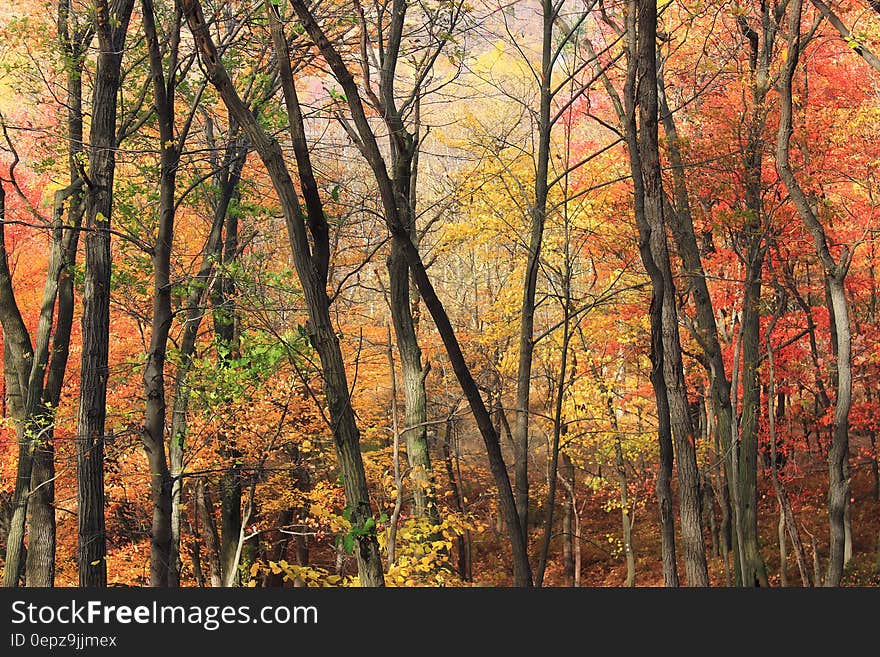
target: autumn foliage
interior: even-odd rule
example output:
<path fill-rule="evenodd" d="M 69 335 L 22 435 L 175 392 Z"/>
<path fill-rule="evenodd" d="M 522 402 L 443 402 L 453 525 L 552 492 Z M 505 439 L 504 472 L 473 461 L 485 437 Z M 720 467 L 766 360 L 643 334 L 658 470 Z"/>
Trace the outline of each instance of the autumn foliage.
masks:
<path fill-rule="evenodd" d="M 304 238 L 316 263 L 322 238 L 313 203 L 320 198 L 329 256 L 323 293 L 341 353 L 369 496 L 368 517 L 349 502 L 336 412 L 327 395 L 327 365 L 299 261 L 292 255 L 290 210 L 252 134 L 235 119 L 194 28 L 192 1 L 134 4 L 118 89 L 103 490 L 108 586 L 150 586 L 154 504 L 144 443 L 145 383 L 157 290 L 154 284 L 163 159 L 143 11 L 154 12 L 179 146 L 169 267 L 171 320 L 164 366 L 165 442 L 173 488 L 173 571 L 179 586 L 358 586 L 358 550 L 375 538 L 388 586 L 508 586 L 514 582 L 509 535 L 494 471 L 447 343 L 414 276 L 403 291 L 421 358 L 426 422 L 408 428 L 418 376 L 405 378 L 390 261 L 402 238 L 390 220 L 353 104 L 325 48 L 332 47 L 351 73 L 379 149 L 389 164 L 401 155 L 388 118 L 397 111 L 418 155 L 403 173 L 414 223 L 405 229 L 445 310 L 515 483 L 514 463 L 528 461 L 527 554 L 546 586 L 664 585 L 657 493 L 661 417 L 652 376 L 652 280 L 642 263 L 625 102 L 635 72 L 629 18 L 644 2 L 320 3 L 312 10 L 329 43 L 321 45 L 290 3 L 200 3 L 222 65 L 259 129 L 278 146 L 297 193 Z M 731 435 L 742 463 L 754 460 L 757 545 L 769 585 L 822 585 L 831 553 L 828 456 L 833 452 L 841 366 L 851 368 L 844 586 L 880 583 L 880 315 L 878 311 L 880 130 L 880 72 L 870 61 L 880 50 L 880 15 L 866 2 L 804 3 L 792 96 L 791 166 L 836 259 L 852 254 L 844 285 L 853 349 L 842 364 L 827 269 L 777 167 L 781 89 L 791 42 L 788 4 L 676 0 L 658 3 L 657 67 L 676 136 L 660 121 L 659 148 L 675 309 L 698 474 L 701 531 L 711 585 L 741 585 L 736 502 L 730 480 Z M 98 3 L 15 1 L 0 10 L 0 92 L 4 250 L 16 304 L 34 341 L 49 267 L 57 193 L 76 183 L 89 193 L 89 145 L 98 44 L 90 32 Z M 74 313 L 63 387 L 53 417 L 55 586 L 78 584 L 77 418 L 80 395 L 85 268 L 81 238 L 76 261 L 59 275 L 73 282 Z M 533 316 L 527 453 L 519 456 L 514 443 L 522 313 L 542 128 L 548 130 L 548 168 Z M 22 447 L 30 438 L 16 409 L 13 359 L 4 318 L 3 423 L 0 429 L 0 560 L 4 565 Z M 709 299 L 699 299 L 669 219 L 682 211 L 674 157 L 682 158 L 681 173 Z M 302 157 L 272 33 L 274 21 L 283 27 L 310 165 Z M 542 38 L 547 9 L 553 8 L 550 125 L 541 124 Z M 748 428 L 743 370 L 757 371 L 757 450 L 740 454 Z M 732 384 L 733 434 L 722 434 L 712 380 L 719 375 Z M 724 373 L 711 366 L 699 317 L 701 303 L 711 304 Z M 70 79 L 82 85 L 83 144 L 70 143 Z M 389 89 L 386 43 L 405 4 L 401 48 Z M 784 527 L 782 489 L 807 559 L 804 569 Z M 82 54 L 73 61 L 58 32 L 62 22 L 85 39 Z M 423 434 L 431 469 L 426 473 L 410 459 L 416 429 Z M 757 318 L 757 351 L 749 364 L 743 333 L 749 311 Z M 681 541 L 679 470 L 672 481 L 677 541 Z M 92 230 L 67 224 L 76 194 L 61 209 L 61 230 Z M 850 31 L 843 37 L 819 5 Z"/>

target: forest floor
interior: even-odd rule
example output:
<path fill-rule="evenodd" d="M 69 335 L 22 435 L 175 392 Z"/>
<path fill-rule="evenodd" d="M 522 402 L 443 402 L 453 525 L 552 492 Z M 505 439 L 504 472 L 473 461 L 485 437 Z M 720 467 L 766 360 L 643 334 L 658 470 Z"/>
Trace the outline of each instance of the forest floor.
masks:
<path fill-rule="evenodd" d="M 609 495 L 589 493 L 578 500 L 581 519 L 581 587 L 622 587 L 626 579 L 626 565 L 621 543 L 621 511 L 609 505 Z M 814 565 L 813 544 L 814 539 L 822 575 L 827 567 L 829 532 L 826 496 L 828 473 L 824 460 L 817 455 L 799 455 L 799 462 L 787 464 L 783 471 L 806 555 L 808 572 L 812 578 Z M 852 494 L 851 516 L 853 556 L 845 571 L 843 586 L 880 586 L 880 501 L 873 499 L 873 479 L 869 460 L 851 456 Z M 633 544 L 636 562 L 636 586 L 663 586 L 661 551 L 654 499 L 651 495 L 636 512 L 633 533 Z M 758 483 L 759 489 L 758 510 L 760 543 L 770 585 L 779 586 L 781 581 L 778 529 L 779 510 L 771 479 L 771 470 L 759 466 Z M 494 546 L 475 545 L 474 579 L 477 585 L 511 585 L 505 580 L 486 582 L 481 575 L 485 573 L 504 573 L 508 567 L 499 553 L 496 542 Z M 711 586 L 724 586 L 733 575 L 729 568 L 726 575 L 723 556 L 716 552 L 707 526 L 705 530 Z M 559 538 L 553 541 L 544 586 L 564 586 Z M 787 586 L 801 586 L 801 578 L 790 540 L 787 536 Z M 532 528 L 529 552 L 534 556 L 540 552 L 541 528 Z M 684 562 L 679 552 L 678 559 L 679 574 L 685 584 Z M 720 511 L 716 504 L 716 524 L 721 527 Z M 497 527 L 495 541 L 504 540 Z M 681 540 L 677 522 L 677 542 Z"/>
<path fill-rule="evenodd" d="M 872 473 L 867 463 L 854 464 L 852 471 L 852 499 L 851 514 L 853 557 L 846 569 L 843 584 L 847 586 L 879 586 L 880 581 L 880 503 L 872 498 Z M 799 491 L 792 496 L 800 537 L 806 552 L 808 570 L 812 573 L 813 553 L 811 534 L 815 539 L 822 574 L 827 566 L 829 532 L 826 497 L 828 471 L 820 460 L 806 467 L 802 476 L 789 482 L 789 491 Z M 778 529 L 779 512 L 769 469 L 759 473 L 759 489 L 758 512 L 761 549 L 771 586 L 780 586 L 780 559 Z M 635 523 L 633 540 L 636 557 L 636 580 L 638 586 L 663 586 L 663 579 L 659 537 L 653 509 L 648 506 L 642 513 L 641 522 Z M 626 580 L 626 565 L 622 556 L 612 557 L 587 543 L 583 552 L 582 586 L 621 586 Z M 608 513 L 598 504 L 591 510 L 589 502 L 583 514 L 587 520 L 588 532 L 598 537 L 621 532 L 619 511 Z M 724 563 L 721 555 L 713 555 L 711 544 L 707 541 L 710 576 L 712 586 L 724 586 L 726 582 Z M 801 579 L 790 541 L 787 536 L 787 586 L 801 586 Z M 678 562 L 680 576 L 684 579 L 684 562 L 679 554 Z M 720 527 L 720 514 L 715 515 Z"/>

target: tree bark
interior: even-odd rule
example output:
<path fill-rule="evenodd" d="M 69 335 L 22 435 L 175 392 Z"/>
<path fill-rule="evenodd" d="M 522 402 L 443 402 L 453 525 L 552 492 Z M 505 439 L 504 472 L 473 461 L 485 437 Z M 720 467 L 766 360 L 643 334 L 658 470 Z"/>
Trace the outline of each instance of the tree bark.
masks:
<path fill-rule="evenodd" d="M 535 164 L 534 196 L 529 209 L 529 238 L 520 315 L 518 365 L 516 379 L 516 417 L 513 434 L 515 458 L 515 491 L 517 508 L 524 541 L 528 543 L 529 482 L 528 477 L 530 401 L 534 344 L 533 336 L 536 292 L 547 207 L 551 125 L 551 85 L 553 61 L 553 40 L 554 24 L 558 10 L 550 0 L 541 0 L 542 34 L 541 57 L 541 73 L 539 91 L 539 105 L 537 116 L 538 147 Z"/>
<path fill-rule="evenodd" d="M 338 337 L 330 317 L 330 302 L 326 290 L 329 249 L 326 218 L 311 176 L 311 168 L 292 78 L 281 71 L 286 103 L 293 111 L 289 116 L 300 178 L 308 210 L 308 227 L 315 247 L 310 246 L 306 231 L 306 219 L 278 142 L 266 134 L 236 92 L 213 43 L 198 0 L 182 0 L 182 5 L 208 77 L 260 156 L 271 178 L 284 215 L 295 266 L 301 282 L 309 317 L 309 338 L 320 358 L 326 399 L 352 524 L 363 527 L 367 519 L 373 516 L 359 444 L 360 436 L 351 404 L 345 368 Z M 383 571 L 375 531 L 368 531 L 358 537 L 356 552 L 361 586 L 380 586 L 384 584 Z M 290 61 L 282 57 L 278 61 L 281 66 Z"/>
<path fill-rule="evenodd" d="M 221 475 L 219 484 L 221 525 L 220 530 L 220 568 L 223 582 L 237 585 L 239 581 L 237 574 L 232 572 L 238 568 L 239 543 L 242 527 L 242 510 L 241 506 L 242 498 L 241 467 L 233 463 Z M 230 456 L 235 459 L 234 455 Z"/>
<path fill-rule="evenodd" d="M 575 507 L 576 501 L 573 494 L 575 480 L 573 463 L 567 453 L 563 452 L 562 457 L 562 468 L 560 474 L 563 485 L 566 489 L 565 513 L 563 519 L 563 569 L 565 586 L 572 588 L 575 584 L 575 562 L 574 558 L 575 548 L 574 523 Z"/>
<path fill-rule="evenodd" d="M 172 480 L 166 457 L 165 432 L 167 410 L 165 372 L 167 345 L 172 320 L 170 268 L 175 216 L 176 174 L 180 161 L 180 147 L 184 138 L 175 134 L 174 98 L 177 76 L 176 66 L 180 27 L 180 14 L 176 13 L 168 55 L 170 61 L 168 83 L 163 68 L 163 58 L 156 29 L 153 0 L 141 0 L 144 29 L 148 47 L 155 109 L 159 127 L 160 151 L 158 230 L 152 254 L 153 268 L 153 307 L 150 330 L 150 339 L 144 376 L 144 390 L 146 401 L 144 428 L 142 439 L 150 471 L 152 511 L 150 574 L 150 585 L 154 587 L 169 586 L 169 571 L 176 566 L 171 556 L 172 533 Z"/>
<path fill-rule="evenodd" d="M 205 311 L 210 281 L 216 266 L 222 256 L 222 235 L 229 207 L 236 194 L 247 155 L 247 146 L 233 125 L 223 159 L 214 178 L 218 193 L 214 203 L 211 229 L 203 249 L 200 267 L 194 278 L 186 300 L 186 319 L 179 347 L 179 361 L 175 372 L 174 393 L 171 422 L 171 438 L 168 449 L 170 475 L 172 479 L 172 506 L 169 586 L 179 585 L 180 507 L 183 486 L 184 464 L 187 430 L 187 416 L 190 394 L 188 377 L 191 369 L 199 330 Z"/>
<path fill-rule="evenodd" d="M 480 392 L 462 352 L 456 335 L 445 309 L 432 284 L 418 250 L 413 243 L 397 209 L 402 199 L 397 198 L 382 154 L 368 120 L 353 76 L 302 0 L 292 0 L 292 5 L 309 36 L 321 52 L 343 90 L 360 140 L 364 155 L 373 171 L 380 192 L 386 224 L 393 238 L 404 251 L 410 270 L 419 292 L 434 321 L 450 360 L 453 370 L 466 397 L 485 445 L 491 471 L 499 492 L 499 505 L 504 517 L 513 555 L 514 584 L 520 587 L 532 587 L 532 575 L 511 485 L 501 450 L 499 438 Z"/>
<path fill-rule="evenodd" d="M 110 226 L 113 203 L 113 183 L 115 168 L 117 101 L 121 78 L 120 71 L 126 35 L 134 0 L 122 0 L 114 5 L 112 15 L 107 0 L 95 0 L 96 30 L 100 47 L 94 84 L 89 152 L 89 170 L 87 184 L 85 224 L 89 230 L 85 237 L 85 282 L 83 300 L 81 378 L 77 428 L 78 532 L 77 560 L 80 587 L 105 587 L 107 581 L 106 558 L 104 471 L 103 467 L 108 369 L 111 254 L 110 249 Z"/>
<path fill-rule="evenodd" d="M 851 330 L 844 282 L 852 259 L 851 247 L 844 246 L 837 261 L 831 254 L 825 229 L 796 179 L 790 163 L 790 139 L 793 131 L 792 118 L 792 88 L 801 48 L 800 32 L 802 0 L 792 0 L 788 24 L 788 52 L 780 86 L 781 105 L 780 122 L 777 140 L 777 169 L 801 220 L 812 236 L 817 254 L 822 265 L 830 299 L 829 310 L 833 318 L 837 336 L 837 396 L 834 413 L 831 444 L 828 451 L 829 481 L 828 501 L 830 533 L 829 561 L 824 584 L 831 587 L 839 586 L 842 580 L 845 562 L 845 516 L 849 493 L 848 467 L 849 413 L 852 402 Z"/>
<path fill-rule="evenodd" d="M 689 586 L 705 586 L 709 584 L 700 510 L 699 480 L 695 451 L 695 438 L 687 399 L 675 300 L 675 293 L 666 241 L 664 213 L 664 198 L 660 173 L 658 133 L 658 96 L 656 56 L 657 3 L 640 0 L 638 6 L 637 52 L 638 56 L 639 154 L 640 170 L 643 181 L 645 223 L 649 231 L 647 236 L 652 258 L 662 277 L 664 291 L 661 308 L 663 348 L 663 372 L 668 394 L 670 419 L 678 464 L 677 468 L 679 485 L 679 511 L 687 577 Z"/>
<path fill-rule="evenodd" d="M 627 6 L 626 23 L 627 66 L 623 108 L 620 114 L 625 133 L 634 192 L 633 206 L 638 232 L 638 246 L 642 262 L 651 282 L 652 294 L 649 311 L 651 344 L 650 354 L 651 366 L 650 380 L 654 391 L 658 422 L 659 465 L 657 473 L 656 488 L 660 525 L 664 582 L 667 587 L 680 586 L 676 560 L 675 533 L 671 484 L 674 456 L 668 393 L 664 374 L 663 299 L 666 292 L 664 278 L 654 259 L 650 244 L 651 228 L 646 219 L 644 183 L 636 118 L 637 86 L 639 67 L 639 45 L 637 35 L 637 0 L 630 0 Z"/>
<path fill-rule="evenodd" d="M 196 483 L 195 496 L 196 507 L 195 511 L 197 523 L 200 518 L 204 529 L 205 543 L 209 558 L 211 587 L 216 588 L 222 587 L 223 579 L 220 557 L 219 539 L 211 499 L 207 490 L 204 478 L 199 478 Z"/>

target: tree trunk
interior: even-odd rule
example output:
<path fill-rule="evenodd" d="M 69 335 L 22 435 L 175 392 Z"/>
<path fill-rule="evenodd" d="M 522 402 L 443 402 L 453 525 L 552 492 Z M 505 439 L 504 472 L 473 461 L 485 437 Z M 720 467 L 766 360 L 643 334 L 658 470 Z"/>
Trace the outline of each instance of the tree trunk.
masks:
<path fill-rule="evenodd" d="M 5 189 L 0 182 L 0 313 L 3 329 L 4 367 L 8 404 L 8 415 L 13 419 L 17 441 L 19 445 L 15 489 L 12 502 L 12 514 L 9 524 L 3 585 L 7 587 L 17 587 L 25 564 L 24 538 L 33 462 L 34 441 L 25 425 L 27 400 L 27 382 L 34 357 L 32 345 L 18 306 L 15 300 L 5 241 L 6 220 L 5 207 Z"/>
<path fill-rule="evenodd" d="M 238 448 L 236 437 L 228 433 L 224 427 L 218 431 L 218 443 L 226 468 L 220 478 L 221 552 L 221 569 L 225 585 L 239 585 L 241 581 L 238 573 L 240 553 L 245 546 L 239 546 L 242 532 L 242 472 L 241 461 L 243 454 Z M 212 313 L 218 370 L 227 369 L 232 361 L 240 358 L 239 320 L 235 298 L 236 288 L 233 276 L 228 273 L 238 258 L 238 218 L 236 213 L 226 213 L 225 230 L 221 256 L 222 270 L 216 277 L 210 296 L 213 309 Z"/>
<path fill-rule="evenodd" d="M 367 520 L 373 516 L 360 448 L 360 436 L 349 396 L 349 388 L 339 341 L 330 316 L 330 303 L 326 289 L 329 248 L 326 220 L 311 169 L 304 131 L 287 58 L 278 57 L 294 142 L 299 174 L 308 211 L 308 227 L 313 239 L 313 247 L 306 234 L 306 219 L 278 142 L 267 135 L 241 100 L 220 60 L 209 32 L 198 0 L 182 0 L 182 5 L 208 78 L 218 91 L 231 114 L 242 127 L 267 169 L 280 202 L 287 229 L 295 266 L 302 286 L 309 317 L 307 330 L 311 342 L 320 358 L 324 388 L 348 507 L 353 525 L 364 527 Z M 384 585 L 383 570 L 375 531 L 367 531 L 358 537 L 356 552 L 361 586 L 380 586 Z"/>
<path fill-rule="evenodd" d="M 737 454 L 739 475 L 731 481 L 738 489 L 739 521 L 738 549 L 742 556 L 736 570 L 737 583 L 746 586 L 767 586 L 766 568 L 760 553 L 757 525 L 757 441 L 760 411 L 760 390 L 758 383 L 760 336 L 760 306 L 763 264 L 766 250 L 763 199 L 763 163 L 765 143 L 764 134 L 768 112 L 766 98 L 771 85 L 770 68 L 773 55 L 780 8 L 763 4 L 761 8 L 760 33 L 750 26 L 746 16 L 737 17 L 737 24 L 749 47 L 749 75 L 747 83 L 751 91 L 751 101 L 745 112 L 743 163 L 745 183 L 744 198 L 745 221 L 740 234 L 740 255 L 745 265 L 741 330 L 742 340 L 742 407 Z"/>
<path fill-rule="evenodd" d="M 549 550 L 551 542 L 558 484 L 560 445 L 561 438 L 566 429 L 564 424 L 563 405 L 566 385 L 571 331 L 571 282 L 570 255 L 567 243 L 564 248 L 565 260 L 563 275 L 563 331 L 560 362 L 556 381 L 553 420 L 553 436 L 549 461 L 547 507 L 539 561 L 535 577 L 535 586 L 541 588 L 549 555 Z M 572 376 L 577 373 L 573 371 Z"/>
<path fill-rule="evenodd" d="M 522 297 L 519 332 L 519 352 L 516 380 L 516 417 L 513 434 L 515 458 L 515 497 L 524 542 L 528 544 L 528 524 L 529 482 L 528 478 L 530 397 L 534 343 L 533 339 L 536 290 L 546 216 L 548 192 L 548 178 L 551 130 L 551 84 L 553 60 L 553 41 L 554 21 L 558 11 L 550 0 L 541 0 L 542 28 L 542 55 L 538 113 L 536 117 L 538 144 L 535 165 L 534 197 L 529 208 L 529 241 Z"/>
<path fill-rule="evenodd" d="M 229 582 L 238 583 L 238 577 L 233 575 L 231 571 L 237 569 L 239 542 L 242 526 L 242 513 L 241 506 L 242 496 L 241 473 L 240 467 L 234 464 L 221 475 L 219 486 L 221 507 L 220 550 L 220 568 L 223 582 Z"/>
<path fill-rule="evenodd" d="M 392 242 L 387 267 L 389 273 L 391 314 L 401 365 L 405 409 L 404 426 L 401 432 L 406 444 L 406 450 L 411 472 L 410 476 L 415 516 L 426 519 L 433 525 L 440 525 L 440 516 L 433 489 L 432 471 L 427 436 L 427 402 L 425 386 L 427 367 L 423 367 L 421 350 L 418 342 L 413 307 L 418 301 L 418 295 L 412 288 L 405 252 L 398 243 Z M 391 128 L 391 155 L 392 183 L 401 215 L 401 222 L 406 228 L 414 245 L 418 245 L 415 206 L 419 143 L 415 135 L 406 130 L 401 122 L 389 121 Z M 394 73 L 383 66 L 380 85 L 385 88 L 394 82 L 385 78 Z M 417 99 L 415 109 L 416 122 L 418 122 L 419 103 Z M 387 101 L 393 103 L 393 97 Z"/>
<path fill-rule="evenodd" d="M 574 489 L 574 467 L 569 455 L 563 451 L 562 458 L 562 468 L 560 474 L 563 484 L 566 489 L 565 513 L 563 517 L 563 569 L 565 586 L 573 588 L 575 579 L 574 552 L 574 541 L 578 539 L 574 535 L 574 523 L 575 501 L 573 493 Z"/>
<path fill-rule="evenodd" d="M 787 552 L 785 528 L 785 512 L 780 504 L 779 511 L 779 517 L 777 531 L 780 559 L 780 587 L 788 587 L 787 566 Z"/>
<path fill-rule="evenodd" d="M 674 206 L 669 214 L 669 225 L 688 280 L 696 311 L 695 315 L 697 332 L 695 336 L 704 354 L 703 363 L 708 370 L 712 400 L 712 407 L 716 414 L 716 435 L 720 437 L 723 453 L 728 454 L 731 448 L 733 413 L 731 405 L 731 384 L 727 375 L 718 333 L 714 310 L 707 284 L 707 280 L 695 234 L 679 137 L 673 114 L 667 102 L 662 66 L 658 66 L 658 97 L 662 121 L 667 140 L 670 161 L 672 169 Z M 731 462 L 725 458 L 723 464 L 727 486 L 735 485 L 729 471 Z M 727 500 L 733 497 L 728 490 Z"/>
<path fill-rule="evenodd" d="M 423 368 L 413 308 L 418 304 L 418 293 L 412 286 L 405 252 L 399 243 L 393 242 L 387 264 L 389 274 L 391 315 L 401 362 L 402 378 L 405 396 L 405 425 L 401 432 L 406 443 L 415 515 L 436 526 L 441 522 L 434 494 L 427 434 L 427 407 L 425 384 L 427 370 Z M 387 14 L 387 39 L 380 49 L 377 63 L 379 95 L 369 89 L 377 109 L 387 127 L 390 159 L 390 183 L 395 201 L 396 220 L 406 231 L 417 249 L 419 241 L 416 223 L 416 190 L 419 158 L 420 100 L 421 88 L 413 88 L 412 129 L 406 125 L 401 114 L 395 88 L 398 61 L 401 50 L 407 6 L 406 2 L 394 2 Z M 365 16 L 357 3 L 361 22 L 361 64 L 368 73 L 371 65 L 366 51 L 369 38 Z M 434 540 L 438 536 L 429 536 L 427 540 Z M 369 86 L 369 78 L 364 82 Z"/>
<path fill-rule="evenodd" d="M 848 456 L 848 416 L 852 401 L 851 334 L 844 284 L 848 264 L 829 281 L 838 335 L 838 376 L 832 440 L 828 453 L 829 473 L 829 492 L 828 497 L 830 533 L 829 563 L 825 581 L 825 586 L 840 586 L 845 563 L 845 546 L 846 542 L 845 515 L 849 499 Z"/>
<path fill-rule="evenodd" d="M 878 467 L 878 455 L 876 433 L 872 431 L 870 434 L 871 454 L 870 466 L 872 475 L 872 499 L 876 502 L 880 502 L 880 467 Z"/>
<path fill-rule="evenodd" d="M 711 553 L 713 557 L 721 556 L 721 539 L 715 513 L 715 501 L 714 488 L 711 481 L 711 474 L 708 468 L 701 470 L 701 485 L 702 501 L 701 503 L 704 516 L 704 527 L 708 525 L 711 543 Z"/>
<path fill-rule="evenodd" d="M 500 445 L 499 437 L 478 387 L 463 354 L 457 337 L 445 309 L 432 284 L 418 250 L 412 242 L 405 224 L 397 208 L 406 199 L 399 199 L 395 193 L 382 153 L 365 112 L 355 80 L 340 56 L 302 0 L 292 0 L 292 5 L 305 29 L 324 57 L 345 94 L 364 154 L 374 174 L 382 201 L 385 221 L 392 237 L 404 251 L 412 275 L 419 292 L 432 317 L 443 342 L 453 370 L 467 399 L 486 449 L 490 468 L 498 490 L 499 507 L 504 516 L 513 557 L 514 584 L 520 587 L 532 587 L 532 574 L 513 493 Z"/>
<path fill-rule="evenodd" d="M 757 244 L 747 266 L 746 280 L 742 314 L 742 415 L 740 430 L 738 477 L 743 562 L 741 576 L 743 586 L 768 586 L 766 570 L 759 548 L 757 521 L 757 487 L 758 433 L 760 410 L 760 386 L 758 381 L 760 352 L 760 339 L 759 335 L 762 255 L 757 254 L 762 248 Z"/>
<path fill-rule="evenodd" d="M 780 85 L 781 107 L 777 146 L 777 170 L 802 221 L 811 234 L 818 257 L 822 264 L 829 298 L 829 314 L 833 319 L 837 340 L 837 396 L 833 421 L 831 444 L 828 451 L 829 479 L 828 501 L 830 533 L 829 562 L 824 584 L 831 587 L 839 586 L 843 577 L 846 541 L 845 517 L 849 496 L 848 462 L 849 414 L 852 398 L 851 330 L 845 288 L 845 280 L 852 258 L 852 251 L 845 245 L 837 262 L 831 255 L 824 228 L 794 175 L 790 162 L 790 140 L 792 132 L 792 85 L 800 53 L 800 31 L 802 0 L 792 0 L 788 25 L 789 30 L 786 66 Z"/>
<path fill-rule="evenodd" d="M 432 525 L 438 525 L 441 520 L 433 491 L 432 473 L 427 438 L 427 401 L 425 389 L 425 377 L 428 373 L 423 366 L 410 303 L 410 285 L 409 270 L 404 254 L 399 245 L 393 243 L 387 265 L 389 271 L 391 316 L 400 356 L 405 409 L 404 425 L 402 435 L 406 443 L 407 458 L 411 469 L 410 477 L 413 499 L 413 512 L 418 517 L 427 519 Z M 415 232 L 411 227 L 411 236 Z"/>
<path fill-rule="evenodd" d="M 113 198 L 113 181 L 115 170 L 117 100 L 121 79 L 120 71 L 126 35 L 134 0 L 122 0 L 114 6 L 113 16 L 104 0 L 96 0 L 96 30 L 100 47 L 94 84 L 89 152 L 89 171 L 87 184 L 85 224 L 88 231 L 85 237 L 85 280 L 83 300 L 81 377 L 77 424 L 78 536 L 77 557 L 80 587 L 104 587 L 107 581 L 106 558 L 104 471 L 103 467 L 108 369 L 111 254 L 109 233 Z"/>
<path fill-rule="evenodd" d="M 391 390 L 392 440 L 392 461 L 394 477 L 394 483 L 396 491 L 394 508 L 389 523 L 386 552 L 389 569 L 396 560 L 396 539 L 404 492 L 399 456 L 400 450 L 400 437 L 397 400 L 397 388 L 395 366 L 394 362 L 390 327 L 387 328 L 387 355 L 389 367 Z"/>
<path fill-rule="evenodd" d="M 624 586 L 634 588 L 636 579 L 634 551 L 632 541 L 632 522 L 625 463 L 619 432 L 615 438 L 615 460 L 620 490 L 623 541 L 626 561 L 627 574 Z"/>
<path fill-rule="evenodd" d="M 211 229 L 203 249 L 200 267 L 194 278 L 186 300 L 186 319 L 180 341 L 179 354 L 174 383 L 174 398 L 171 421 L 171 437 L 168 450 L 170 474 L 172 478 L 172 506 L 169 586 L 179 586 L 180 506 L 183 485 L 184 459 L 187 431 L 187 416 L 190 394 L 188 378 L 192 365 L 199 329 L 204 316 L 210 280 L 216 265 L 222 256 L 222 235 L 229 207 L 236 194 L 247 155 L 247 148 L 237 129 L 233 127 L 223 160 L 215 176 L 215 183 L 219 191 L 214 203 Z"/>
<path fill-rule="evenodd" d="M 778 309 L 766 331 L 766 343 L 769 381 L 768 386 L 768 426 L 770 446 L 771 474 L 772 481 L 780 512 L 779 536 L 780 556 L 781 561 L 780 570 L 782 586 L 786 586 L 786 564 L 785 529 L 788 529 L 804 587 L 810 586 L 805 553 L 791 506 L 789 498 L 778 472 L 776 444 L 776 408 L 774 402 L 776 388 L 775 379 L 774 356 L 771 341 L 771 333 L 785 305 L 785 294 L 780 301 Z"/>
<path fill-rule="evenodd" d="M 462 492 L 460 486 L 460 478 L 456 474 L 457 446 L 453 446 L 454 434 L 454 421 L 451 416 L 446 419 L 445 432 L 445 438 L 442 443 L 442 451 L 447 474 L 450 484 L 454 507 L 460 513 L 464 512 Z M 457 536 L 457 551 L 458 561 L 457 568 L 462 581 L 470 581 L 470 555 L 469 534 L 467 530 L 465 534 Z"/>
<path fill-rule="evenodd" d="M 664 278 L 654 259 L 650 245 L 651 228 L 646 219 L 645 202 L 645 184 L 643 179 L 639 137 L 636 119 L 637 83 L 639 67 L 637 32 L 637 0 L 629 0 L 626 18 L 627 72 L 624 90 L 624 109 L 620 116 L 624 126 L 634 193 L 634 214 L 638 229 L 638 245 L 642 263 L 651 281 L 652 293 L 649 312 L 651 343 L 650 357 L 651 367 L 650 379 L 654 392 L 657 411 L 659 455 L 656 487 L 660 524 L 664 582 L 667 587 L 679 587 L 679 579 L 676 560 L 675 533 L 671 484 L 674 455 L 667 388 L 664 373 L 664 352 L 662 307 L 665 290 Z"/>
<path fill-rule="evenodd" d="M 213 505 L 207 489 L 205 479 L 200 477 L 196 483 L 195 495 L 196 510 L 196 522 L 201 519 L 204 529 L 205 543 L 209 558 L 211 587 L 216 588 L 222 587 L 223 580 L 220 554 L 219 539 L 213 509 Z"/>
<path fill-rule="evenodd" d="M 688 586 L 708 586 L 709 582 L 702 532 L 698 472 L 694 445 L 695 439 L 686 391 L 678 326 L 675 292 L 667 247 L 664 216 L 664 200 L 660 171 L 658 132 L 658 103 L 656 53 L 657 3 L 646 0 L 639 0 L 637 37 L 639 126 L 639 167 L 643 182 L 645 224 L 651 255 L 663 281 L 663 293 L 661 308 L 663 348 L 663 373 L 668 393 L 670 420 L 678 464 L 677 468 L 679 485 L 679 512 Z"/>
<path fill-rule="evenodd" d="M 152 255 L 153 267 L 153 304 L 149 347 L 144 375 L 144 390 L 146 401 L 144 428 L 142 439 L 150 471 L 152 514 L 150 572 L 150 585 L 154 587 L 169 586 L 169 572 L 177 568 L 176 561 L 172 561 L 172 480 L 166 459 L 165 430 L 167 413 L 165 371 L 167 344 L 172 321 L 170 264 L 175 220 L 176 173 L 180 162 L 180 147 L 184 137 L 175 135 L 174 98 L 177 72 L 172 69 L 177 60 L 177 47 L 179 40 L 172 35 L 169 57 L 172 63 L 171 84 L 167 85 L 163 67 L 163 58 L 157 34 L 152 0 L 142 0 L 142 16 L 149 53 L 150 69 L 153 82 L 154 105 L 159 125 L 160 151 L 158 229 Z M 179 37 L 180 21 L 178 13 L 174 29 Z"/>

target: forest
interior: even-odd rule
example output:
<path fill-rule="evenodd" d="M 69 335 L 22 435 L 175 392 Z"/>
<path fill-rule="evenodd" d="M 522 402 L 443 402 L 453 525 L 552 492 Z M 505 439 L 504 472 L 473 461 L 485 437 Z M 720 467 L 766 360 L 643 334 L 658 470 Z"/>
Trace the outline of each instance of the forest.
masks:
<path fill-rule="evenodd" d="M 0 7 L 0 318 L 3 346 L 0 439 L 0 560 L 5 587 L 880 587 L 880 221 L 880 2 L 867 0 L 12 0 Z"/>

